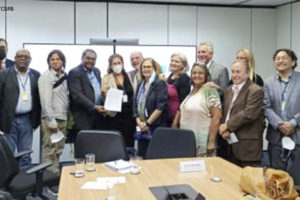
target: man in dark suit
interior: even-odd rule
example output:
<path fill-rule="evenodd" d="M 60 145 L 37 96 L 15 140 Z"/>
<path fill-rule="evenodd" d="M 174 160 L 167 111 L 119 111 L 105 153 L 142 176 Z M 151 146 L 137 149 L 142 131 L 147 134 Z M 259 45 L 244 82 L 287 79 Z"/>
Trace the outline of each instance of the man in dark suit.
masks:
<path fill-rule="evenodd" d="M 28 67 L 31 61 L 30 51 L 22 49 L 17 51 L 15 58 L 15 67 L 6 68 L 6 69 L 0 72 L 0 130 L 4 132 L 5 138 L 14 153 L 16 149 L 18 152 L 32 149 L 33 129 L 38 127 L 40 123 L 40 103 L 37 83 L 40 73 Z M 24 156 L 19 163 L 19 168 L 26 168 L 30 167 L 31 161 L 30 156 Z"/>
<path fill-rule="evenodd" d="M 293 163 L 297 156 L 300 156 L 300 82 L 300 73 L 294 70 L 297 65 L 297 57 L 293 50 L 287 49 L 277 49 L 273 56 L 274 66 L 277 72 L 277 74 L 267 79 L 264 86 L 264 104 L 265 114 L 268 121 L 267 137 L 268 143 L 268 152 L 269 154 L 271 167 L 279 169 L 286 170 Z M 283 148 L 282 142 L 283 138 L 287 139 L 290 138 L 290 141 L 295 144 L 293 149 L 287 150 L 289 149 Z"/>
<path fill-rule="evenodd" d="M 225 91 L 224 98 L 223 123 L 220 125 L 219 130 L 220 135 L 225 139 L 233 143 L 230 147 L 231 151 L 230 160 L 234 163 L 242 167 L 250 165 L 250 166 L 259 165 L 262 153 L 263 140 L 262 140 L 265 123 L 263 111 L 263 90 L 249 79 L 249 67 L 247 63 L 239 61 L 235 61 L 232 66 L 232 77 L 233 85 L 231 86 Z M 237 140 L 233 139 L 236 135 Z"/>
<path fill-rule="evenodd" d="M 68 85 L 70 93 L 70 108 L 74 117 L 75 127 L 77 131 L 84 129 L 102 129 L 105 125 L 103 121 L 105 119 L 102 115 L 104 112 L 104 107 L 102 106 L 101 91 L 100 92 L 101 84 L 101 80 L 100 71 L 95 66 L 97 55 L 95 51 L 91 49 L 86 49 L 82 55 L 82 63 L 78 66 L 74 68 L 69 72 L 68 79 Z"/>
<path fill-rule="evenodd" d="M 14 63 L 12 60 L 6 58 L 8 50 L 8 49 L 7 45 L 8 47 L 7 41 L 2 38 L 0 38 L 0 70 L 11 67 L 15 64 Z"/>

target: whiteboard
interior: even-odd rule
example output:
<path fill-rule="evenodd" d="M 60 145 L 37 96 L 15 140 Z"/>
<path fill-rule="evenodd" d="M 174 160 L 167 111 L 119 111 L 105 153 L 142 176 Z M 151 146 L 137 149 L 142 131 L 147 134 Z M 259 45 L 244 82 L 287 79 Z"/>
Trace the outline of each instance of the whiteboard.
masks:
<path fill-rule="evenodd" d="M 54 49 L 58 49 L 62 51 L 66 58 L 66 72 L 77 66 L 81 63 L 81 57 L 84 50 L 88 48 L 92 49 L 96 51 L 97 55 L 96 67 L 101 71 L 101 75 L 104 76 L 107 72 L 108 64 L 108 60 L 109 56 L 113 54 L 114 50 L 114 45 L 90 45 L 86 44 L 82 45 L 66 44 L 56 44 L 34 43 L 24 43 L 23 47 L 30 51 L 32 59 L 30 67 L 42 73 L 48 69 L 47 58 L 48 54 Z M 168 45 L 132 45 L 128 46 L 115 46 L 116 53 L 123 55 L 125 71 L 129 71 L 133 70 L 130 61 L 130 56 L 131 52 L 135 51 L 139 51 L 143 53 L 144 58 L 149 57 L 153 58 L 161 65 L 164 75 L 167 76 L 170 74 L 169 69 L 170 60 L 170 56 L 174 53 L 183 53 L 187 57 L 190 68 L 196 60 L 196 46 Z"/>

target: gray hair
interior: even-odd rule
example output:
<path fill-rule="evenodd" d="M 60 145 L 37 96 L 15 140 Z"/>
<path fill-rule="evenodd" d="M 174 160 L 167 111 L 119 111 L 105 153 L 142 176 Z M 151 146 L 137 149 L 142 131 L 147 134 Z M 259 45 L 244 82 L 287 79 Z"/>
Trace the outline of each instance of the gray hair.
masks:
<path fill-rule="evenodd" d="M 171 55 L 171 59 L 172 58 L 176 56 L 179 57 L 179 58 L 182 63 L 184 67 L 182 71 L 183 72 L 184 72 L 188 71 L 189 67 L 188 61 L 186 56 L 182 53 L 174 53 Z"/>
<path fill-rule="evenodd" d="M 206 46 L 209 52 L 212 52 L 210 53 L 214 52 L 214 47 L 212 43 L 207 41 L 203 42 L 202 42 L 198 45 L 201 46 Z"/>

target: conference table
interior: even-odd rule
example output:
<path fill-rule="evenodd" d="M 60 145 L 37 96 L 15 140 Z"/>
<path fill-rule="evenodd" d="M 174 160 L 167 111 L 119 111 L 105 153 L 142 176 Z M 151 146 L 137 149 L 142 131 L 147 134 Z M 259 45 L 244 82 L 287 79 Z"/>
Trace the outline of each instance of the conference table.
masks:
<path fill-rule="evenodd" d="M 103 200 L 113 192 L 113 193 L 117 200 L 154 200 L 156 199 L 149 189 L 149 187 L 158 186 L 164 186 L 182 184 L 188 184 L 197 192 L 201 193 L 207 200 L 235 200 L 242 199 L 244 194 L 239 186 L 239 180 L 242 169 L 239 167 L 219 157 L 215 157 L 211 158 L 184 158 L 168 159 L 146 160 L 139 160 L 134 162 L 141 167 L 141 173 L 135 175 L 130 173 L 122 174 L 116 172 L 104 166 L 100 163 L 96 165 L 96 172 L 85 172 L 85 176 L 81 178 L 75 178 L 73 175 L 69 174 L 75 170 L 75 166 L 67 166 L 63 167 L 59 188 L 58 200 Z M 116 184 L 111 191 L 107 190 L 85 190 L 80 188 L 88 181 L 96 181 L 98 177 L 110 177 L 112 176 L 125 176 L 126 180 L 126 183 L 120 184 Z M 180 172 L 179 167 L 180 161 L 191 161 L 194 160 L 204 160 L 206 168 L 206 171 L 190 172 Z M 211 178 L 217 176 L 221 178 L 221 182 L 215 182 L 211 180 Z"/>

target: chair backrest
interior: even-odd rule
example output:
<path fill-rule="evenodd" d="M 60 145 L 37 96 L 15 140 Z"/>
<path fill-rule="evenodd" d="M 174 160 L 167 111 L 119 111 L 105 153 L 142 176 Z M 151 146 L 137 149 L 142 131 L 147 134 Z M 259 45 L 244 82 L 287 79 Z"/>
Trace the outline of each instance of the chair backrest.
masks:
<path fill-rule="evenodd" d="M 98 130 L 83 130 L 78 133 L 75 144 L 75 158 L 84 158 L 87 153 L 95 153 L 95 162 L 97 163 L 102 162 L 106 162 L 115 160 L 120 159 L 128 159 L 125 147 L 125 143 L 123 138 L 121 134 L 117 131 L 112 131 L 104 130 L 106 131 Z"/>
<path fill-rule="evenodd" d="M 300 185 L 300 154 L 296 155 L 296 156 L 293 162 L 293 163 L 288 171 L 288 172 L 293 179 L 294 180 L 294 184 L 296 185 Z"/>
<path fill-rule="evenodd" d="M 11 150 L 5 140 L 3 135 L 0 134 L 0 188 L 5 188 L 9 185 L 12 180 L 18 173 L 19 169 L 17 160 L 15 159 L 13 154 Z"/>
<path fill-rule="evenodd" d="M 195 137 L 193 131 L 181 129 L 176 129 L 159 127 L 155 130 L 148 146 L 146 154 L 145 159 L 150 159 L 169 158 L 192 157 L 196 157 L 196 146 Z"/>

